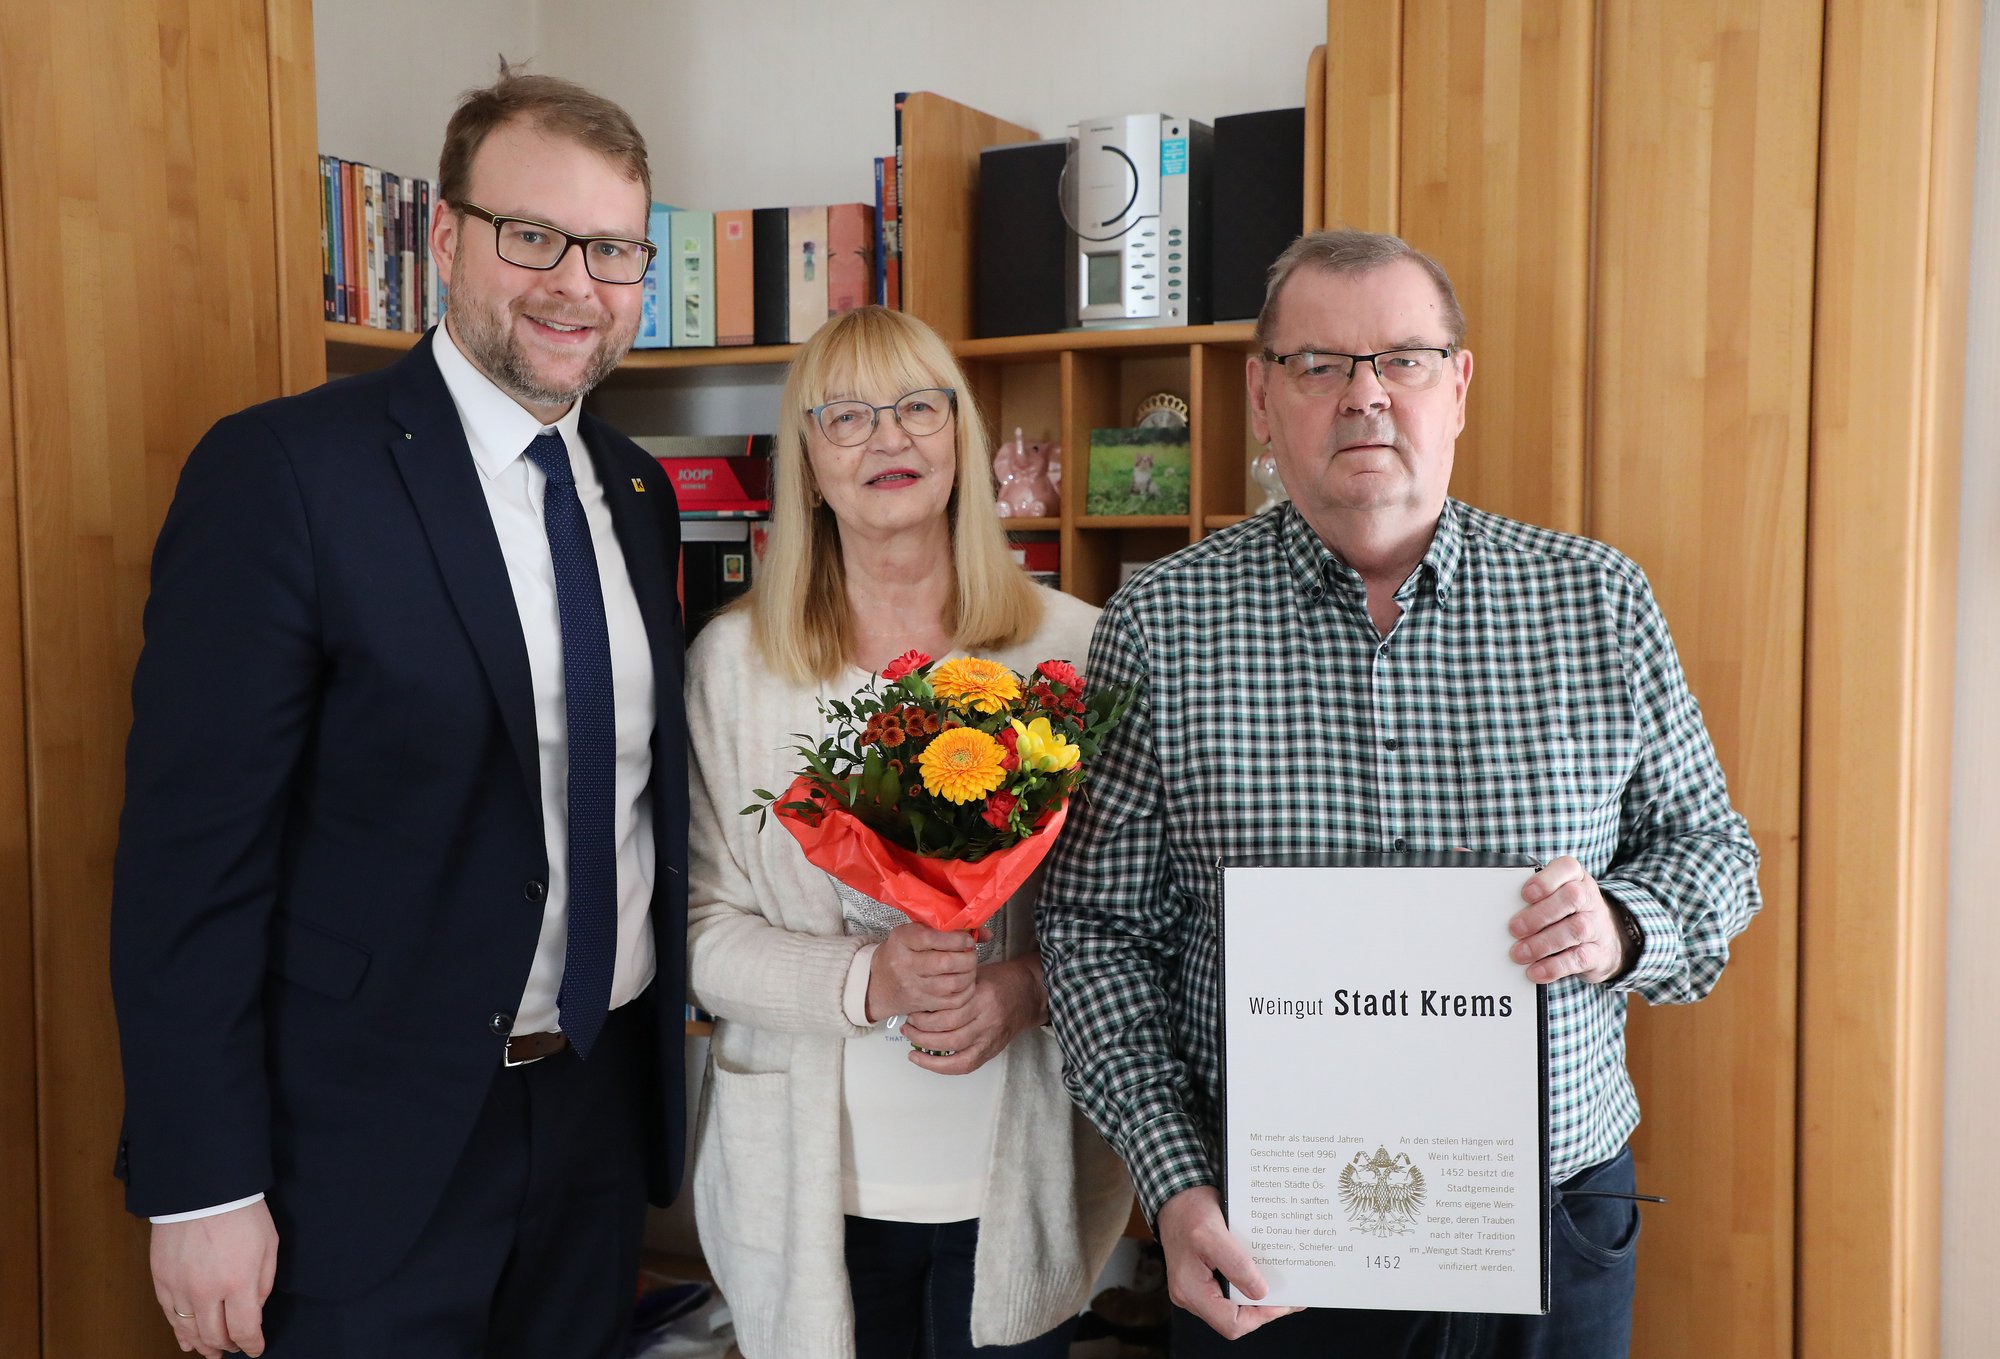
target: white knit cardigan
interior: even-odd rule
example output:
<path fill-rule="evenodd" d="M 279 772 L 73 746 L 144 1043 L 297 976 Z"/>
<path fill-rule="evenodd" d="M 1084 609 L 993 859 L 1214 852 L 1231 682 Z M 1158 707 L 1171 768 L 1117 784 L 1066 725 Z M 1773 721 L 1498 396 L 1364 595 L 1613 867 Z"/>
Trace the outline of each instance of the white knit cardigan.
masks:
<path fill-rule="evenodd" d="M 758 788 L 781 791 L 797 764 L 795 734 L 823 730 L 814 699 L 823 689 L 776 679 L 757 662 L 744 611 L 709 622 L 689 652 L 686 690 L 692 754 L 689 937 L 690 983 L 696 1001 L 717 1017 L 695 1130 L 693 1188 L 701 1247 L 734 1316 L 740 1347 L 748 1359 L 854 1359 L 853 1312 L 844 1256 L 841 1130 L 842 1064 L 847 1040 L 865 1034 L 843 1016 L 843 989 L 860 939 L 846 934 L 831 880 L 807 862 L 784 827 L 739 814 Z M 1080 1311 L 1129 1214 L 1130 1188 L 1124 1166 L 1065 1097 L 1058 1044 L 1040 1028 L 1018 1036 L 1008 1049 L 974 1267 L 972 1337 L 976 1345 L 1021 1344 Z M 1034 638 L 1018 647 L 985 653 L 1023 673 L 1050 657 L 1084 662 L 1097 610 L 1069 596 L 1044 589 L 1045 619 Z M 1009 941 L 1014 953 L 1034 946 L 1026 891 L 1009 904 Z M 948 1155 L 952 1149 L 912 1146 L 911 1156 Z M 846 697 L 847 679 L 823 686 L 829 697 Z"/>

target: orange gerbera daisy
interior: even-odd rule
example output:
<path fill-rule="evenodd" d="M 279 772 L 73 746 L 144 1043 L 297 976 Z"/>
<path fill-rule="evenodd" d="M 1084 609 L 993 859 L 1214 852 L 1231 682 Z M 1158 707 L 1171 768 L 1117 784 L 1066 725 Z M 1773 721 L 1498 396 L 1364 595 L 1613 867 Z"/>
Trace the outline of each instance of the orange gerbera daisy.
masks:
<path fill-rule="evenodd" d="M 935 693 L 953 706 L 989 714 L 998 712 L 1020 697 L 1021 692 L 1017 678 L 1012 671 L 996 662 L 979 658 L 967 657 L 949 660 L 936 667 L 930 677 L 930 684 Z"/>
<path fill-rule="evenodd" d="M 926 746 L 918 758 L 924 787 L 931 793 L 955 804 L 962 804 L 982 799 L 1005 781 L 1006 773 L 1002 765 L 1004 750 L 994 738 L 975 729 L 961 727 L 941 734 Z"/>

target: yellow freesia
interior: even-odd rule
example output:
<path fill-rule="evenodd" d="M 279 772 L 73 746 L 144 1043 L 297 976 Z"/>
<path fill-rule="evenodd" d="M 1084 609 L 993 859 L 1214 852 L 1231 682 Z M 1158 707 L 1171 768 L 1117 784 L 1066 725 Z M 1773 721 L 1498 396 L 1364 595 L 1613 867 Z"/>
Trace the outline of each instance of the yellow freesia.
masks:
<path fill-rule="evenodd" d="M 1047 773 L 1062 772 L 1075 766 L 1080 758 L 1080 748 L 1053 730 L 1047 717 L 1038 717 L 1026 724 L 1017 719 L 1010 721 L 1016 736 L 1015 753 L 1022 769 Z"/>

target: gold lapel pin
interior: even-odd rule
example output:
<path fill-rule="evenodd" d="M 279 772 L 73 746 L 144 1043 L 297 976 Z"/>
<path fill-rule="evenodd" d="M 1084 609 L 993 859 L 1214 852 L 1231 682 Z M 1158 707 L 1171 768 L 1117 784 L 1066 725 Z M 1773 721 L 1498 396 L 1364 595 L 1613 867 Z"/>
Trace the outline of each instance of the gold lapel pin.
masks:
<path fill-rule="evenodd" d="M 640 493 L 645 493 L 647 489 L 642 479 L 634 476 L 631 480 L 631 484 L 634 491 Z"/>

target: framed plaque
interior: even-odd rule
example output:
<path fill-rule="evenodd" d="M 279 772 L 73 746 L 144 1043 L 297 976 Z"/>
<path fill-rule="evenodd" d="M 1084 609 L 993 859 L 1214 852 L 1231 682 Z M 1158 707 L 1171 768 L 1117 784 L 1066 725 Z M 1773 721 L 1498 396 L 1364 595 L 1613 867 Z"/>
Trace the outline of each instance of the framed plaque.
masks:
<path fill-rule="evenodd" d="M 1271 1305 L 1536 1314 L 1547 1312 L 1549 1207 L 1546 1001 L 1511 958 L 1507 922 L 1523 906 L 1520 890 L 1537 866 L 1523 857 L 1452 854 L 1366 857 L 1316 862 L 1223 862 L 1221 927 L 1225 1212 L 1264 1275 Z"/>

